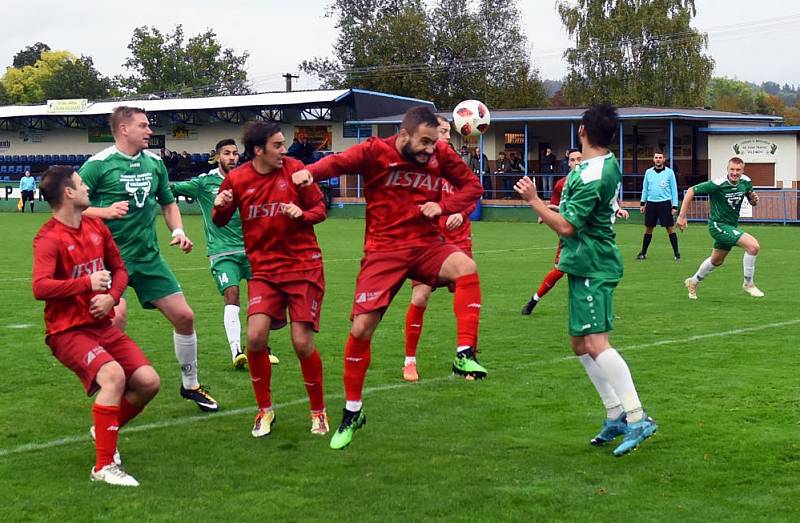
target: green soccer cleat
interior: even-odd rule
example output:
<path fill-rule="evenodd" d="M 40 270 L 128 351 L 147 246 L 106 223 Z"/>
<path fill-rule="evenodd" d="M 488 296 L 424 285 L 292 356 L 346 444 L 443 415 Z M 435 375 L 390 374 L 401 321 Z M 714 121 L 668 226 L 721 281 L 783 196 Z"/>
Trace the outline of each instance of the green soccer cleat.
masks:
<path fill-rule="evenodd" d="M 600 432 L 595 437 L 590 440 L 590 444 L 594 446 L 601 446 L 612 441 L 616 438 L 625 434 L 626 426 L 626 415 L 624 414 L 616 419 L 606 419 Z"/>
<path fill-rule="evenodd" d="M 366 423 L 366 417 L 362 409 L 354 413 L 343 408 L 343 418 L 341 424 L 334 434 L 329 445 L 333 449 L 340 450 L 345 448 L 351 443 L 355 431 L 363 427 Z"/>
<path fill-rule="evenodd" d="M 614 456 L 619 457 L 624 455 L 637 448 L 640 443 L 657 432 L 658 426 L 655 421 L 650 416 L 645 416 L 641 421 L 633 423 L 628 423 L 626 429 L 623 442 L 617 447 L 613 451 Z"/>
<path fill-rule="evenodd" d="M 486 369 L 478 363 L 475 350 L 472 346 L 468 349 L 458 352 L 452 365 L 452 369 L 454 374 L 464 377 L 469 380 L 481 379 L 485 378 L 488 373 Z"/>

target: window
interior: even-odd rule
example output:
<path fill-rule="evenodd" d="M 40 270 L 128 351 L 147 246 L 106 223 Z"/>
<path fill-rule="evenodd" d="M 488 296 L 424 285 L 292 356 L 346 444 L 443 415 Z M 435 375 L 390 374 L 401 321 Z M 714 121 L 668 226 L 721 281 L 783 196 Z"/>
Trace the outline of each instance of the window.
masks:
<path fill-rule="evenodd" d="M 343 138 L 356 138 L 360 136 L 361 139 L 368 138 L 372 136 L 372 125 L 363 125 L 343 124 Z"/>

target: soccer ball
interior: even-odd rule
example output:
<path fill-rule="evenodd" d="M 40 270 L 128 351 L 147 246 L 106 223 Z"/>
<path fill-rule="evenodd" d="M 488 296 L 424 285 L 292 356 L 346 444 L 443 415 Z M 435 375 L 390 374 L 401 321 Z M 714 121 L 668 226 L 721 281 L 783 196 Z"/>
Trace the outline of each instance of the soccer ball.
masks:
<path fill-rule="evenodd" d="M 455 129 L 463 136 L 477 136 L 486 132 L 490 123 L 490 113 L 487 107 L 482 102 L 475 100 L 466 100 L 459 103 L 455 108 L 453 112 L 453 120 Z"/>

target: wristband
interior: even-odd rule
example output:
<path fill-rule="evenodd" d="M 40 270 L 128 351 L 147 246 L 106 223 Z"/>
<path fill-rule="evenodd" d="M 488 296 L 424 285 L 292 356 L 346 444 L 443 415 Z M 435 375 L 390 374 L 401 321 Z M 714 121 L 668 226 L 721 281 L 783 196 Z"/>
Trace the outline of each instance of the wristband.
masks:
<path fill-rule="evenodd" d="M 181 228 L 177 228 L 173 229 L 171 234 L 172 238 L 174 238 L 178 236 L 185 236 L 185 233 L 183 229 Z"/>

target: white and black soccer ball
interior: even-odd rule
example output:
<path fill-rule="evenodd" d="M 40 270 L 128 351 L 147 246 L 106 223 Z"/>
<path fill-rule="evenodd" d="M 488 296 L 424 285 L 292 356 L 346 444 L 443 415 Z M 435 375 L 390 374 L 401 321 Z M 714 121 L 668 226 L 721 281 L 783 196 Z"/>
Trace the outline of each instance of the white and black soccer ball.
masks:
<path fill-rule="evenodd" d="M 477 100 L 466 100 L 459 103 L 455 108 L 453 112 L 453 121 L 455 129 L 463 136 L 477 136 L 483 134 L 488 130 L 490 122 L 490 113 L 486 105 Z"/>

